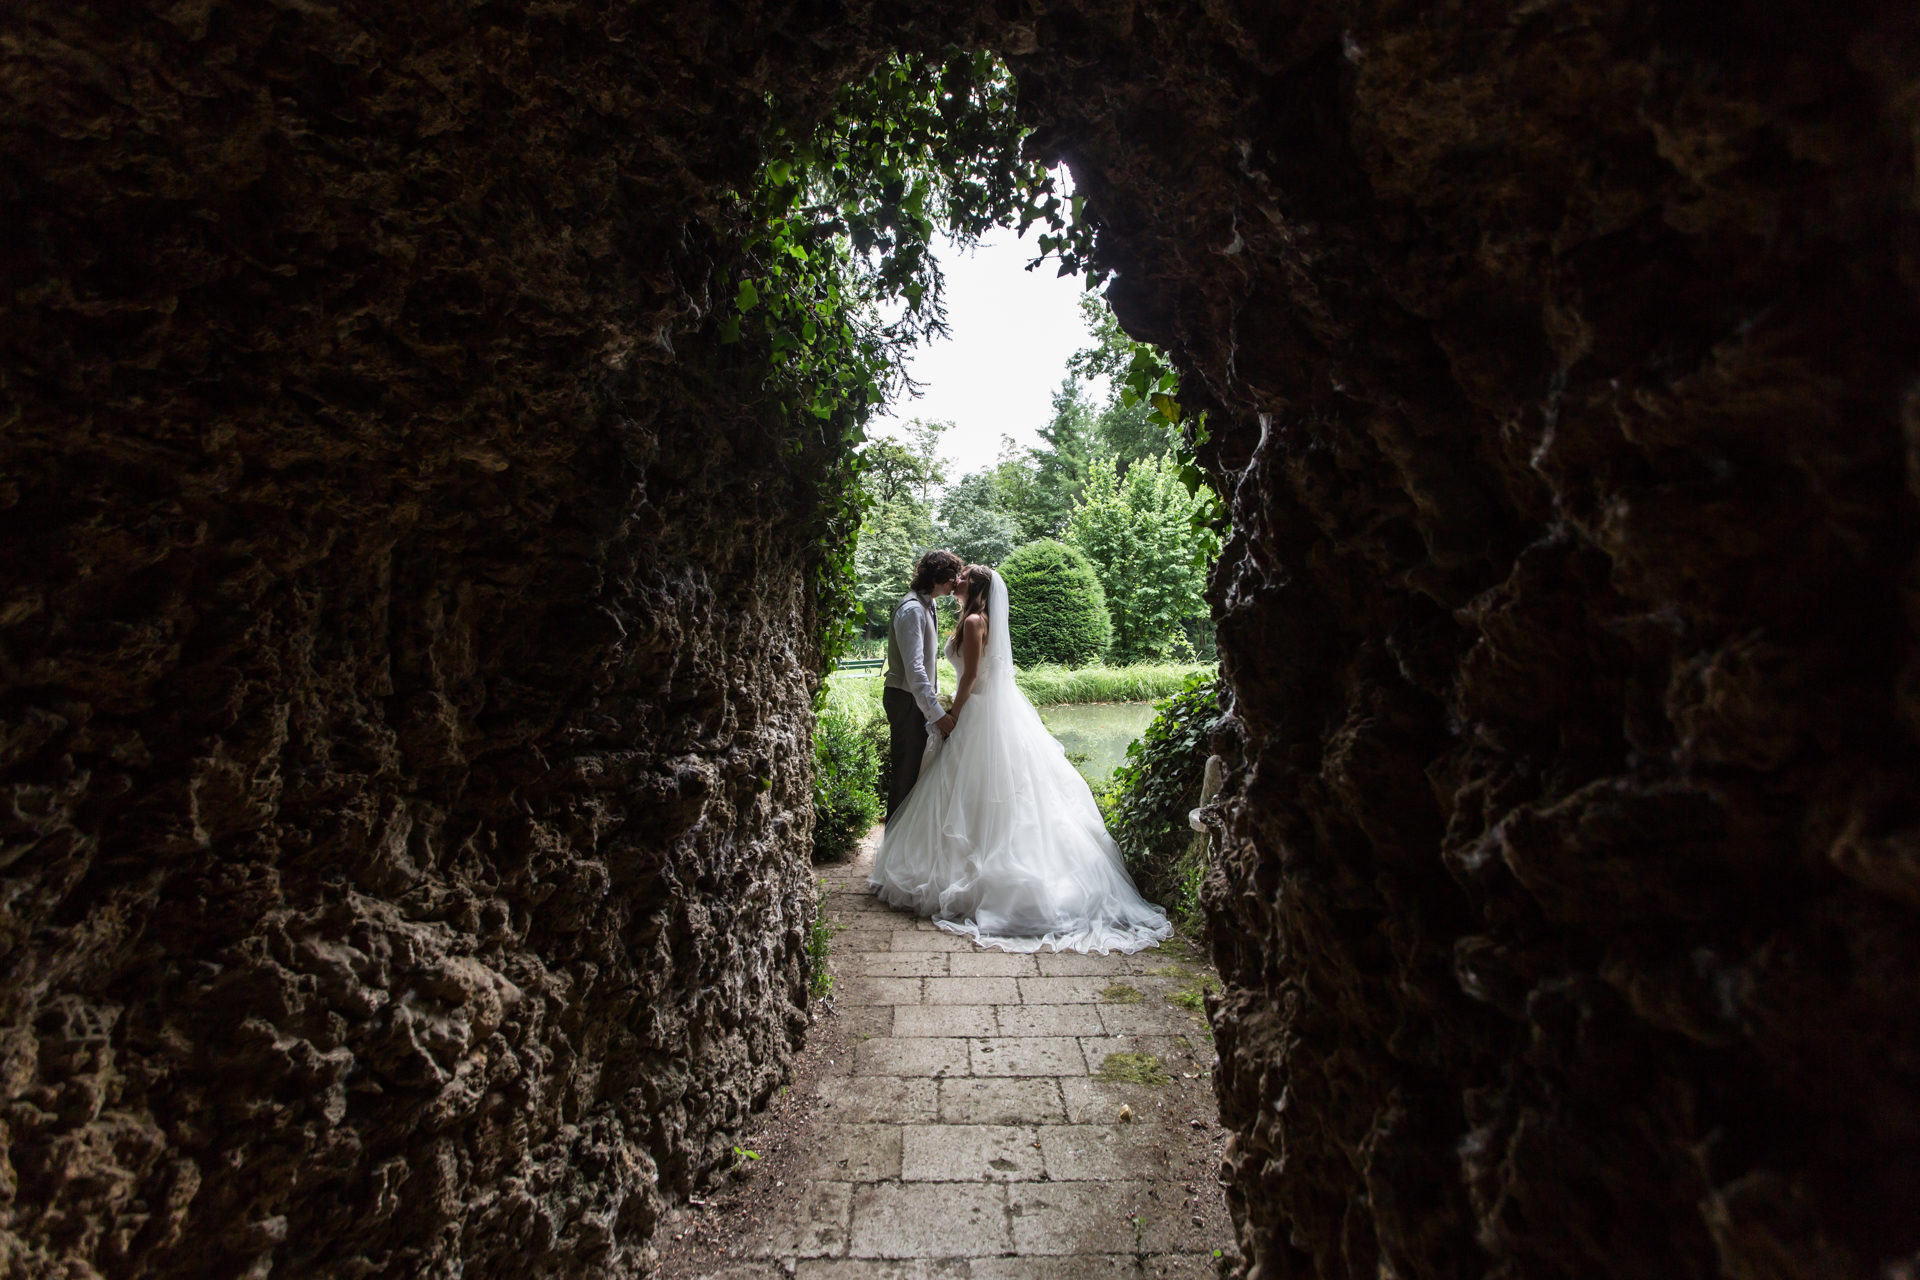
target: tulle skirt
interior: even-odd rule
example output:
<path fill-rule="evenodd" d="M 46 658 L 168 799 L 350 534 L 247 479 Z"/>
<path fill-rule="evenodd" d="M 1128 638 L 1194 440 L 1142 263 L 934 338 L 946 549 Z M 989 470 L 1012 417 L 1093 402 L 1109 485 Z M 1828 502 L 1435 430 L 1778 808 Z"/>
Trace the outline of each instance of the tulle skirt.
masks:
<path fill-rule="evenodd" d="M 1141 899 L 1103 822 L 1088 786 L 1011 681 L 994 690 L 981 681 L 952 734 L 926 761 L 917 783 L 886 828 L 869 880 L 883 900 L 930 918 L 941 927 L 1007 951 L 1133 952 L 1154 945 L 1173 933 L 1164 910 Z"/>

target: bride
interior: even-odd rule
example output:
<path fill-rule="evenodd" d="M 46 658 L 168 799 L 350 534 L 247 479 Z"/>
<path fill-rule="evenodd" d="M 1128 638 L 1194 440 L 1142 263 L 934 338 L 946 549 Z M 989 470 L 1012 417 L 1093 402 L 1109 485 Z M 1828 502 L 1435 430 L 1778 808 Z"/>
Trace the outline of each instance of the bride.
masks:
<path fill-rule="evenodd" d="M 1083 780 L 1014 682 L 1008 631 L 1008 597 L 1004 581 L 990 569 L 971 565 L 960 576 L 961 618 L 946 653 L 960 677 L 951 710 L 957 722 L 943 746 L 935 735 L 918 781 L 887 825 L 869 878 L 882 900 L 932 918 L 940 927 L 1008 951 L 1138 951 L 1172 935 L 1165 911 L 1142 900 Z"/>

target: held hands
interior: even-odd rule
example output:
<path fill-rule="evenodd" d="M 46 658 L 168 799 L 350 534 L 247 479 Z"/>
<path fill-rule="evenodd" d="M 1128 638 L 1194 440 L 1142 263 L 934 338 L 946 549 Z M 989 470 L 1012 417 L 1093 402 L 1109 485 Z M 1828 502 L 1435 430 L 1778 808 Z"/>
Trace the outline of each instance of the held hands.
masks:
<path fill-rule="evenodd" d="M 943 738 L 951 735 L 957 723 L 956 714 L 950 711 L 934 723 L 934 727 L 939 730 Z"/>

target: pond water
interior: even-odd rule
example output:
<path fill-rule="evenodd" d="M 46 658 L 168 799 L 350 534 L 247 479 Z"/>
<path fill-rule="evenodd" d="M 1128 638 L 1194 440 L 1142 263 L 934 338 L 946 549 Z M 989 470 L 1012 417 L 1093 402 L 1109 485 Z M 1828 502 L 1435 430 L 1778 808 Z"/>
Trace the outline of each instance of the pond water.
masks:
<path fill-rule="evenodd" d="M 1107 781 L 1116 767 L 1124 761 L 1128 746 L 1142 735 L 1154 717 L 1154 703 L 1143 702 L 1056 704 L 1037 708 L 1049 731 L 1072 756 L 1086 755 L 1086 759 L 1077 761 L 1077 766 L 1090 783 L 1096 786 Z"/>

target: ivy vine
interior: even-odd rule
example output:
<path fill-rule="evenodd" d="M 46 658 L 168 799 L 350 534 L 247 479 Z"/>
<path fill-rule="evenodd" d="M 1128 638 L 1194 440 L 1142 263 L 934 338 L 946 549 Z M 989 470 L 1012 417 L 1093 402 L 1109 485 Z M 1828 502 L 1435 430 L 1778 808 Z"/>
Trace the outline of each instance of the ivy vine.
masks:
<path fill-rule="evenodd" d="M 1009 69 L 990 53 L 951 49 L 937 56 L 899 55 L 884 62 L 872 76 L 844 88 L 823 120 L 801 126 L 775 101 L 775 125 L 762 141 L 762 163 L 742 199 L 747 230 L 739 274 L 719 326 L 722 343 L 751 343 L 765 360 L 765 390 L 778 413 L 797 426 L 789 445 L 819 473 L 825 555 L 815 585 L 823 663 L 830 667 L 851 638 L 853 609 L 852 545 L 862 517 L 857 450 L 872 414 L 906 387 L 905 361 L 913 345 L 945 333 L 942 279 L 932 246 L 941 233 L 966 247 L 994 226 L 1041 227 L 1034 264 L 1055 258 L 1061 274 L 1082 273 L 1091 289 L 1105 278 L 1091 258 L 1095 231 L 1080 197 L 1063 193 L 1055 176 L 1027 147 L 1016 109 L 1017 90 Z"/>

